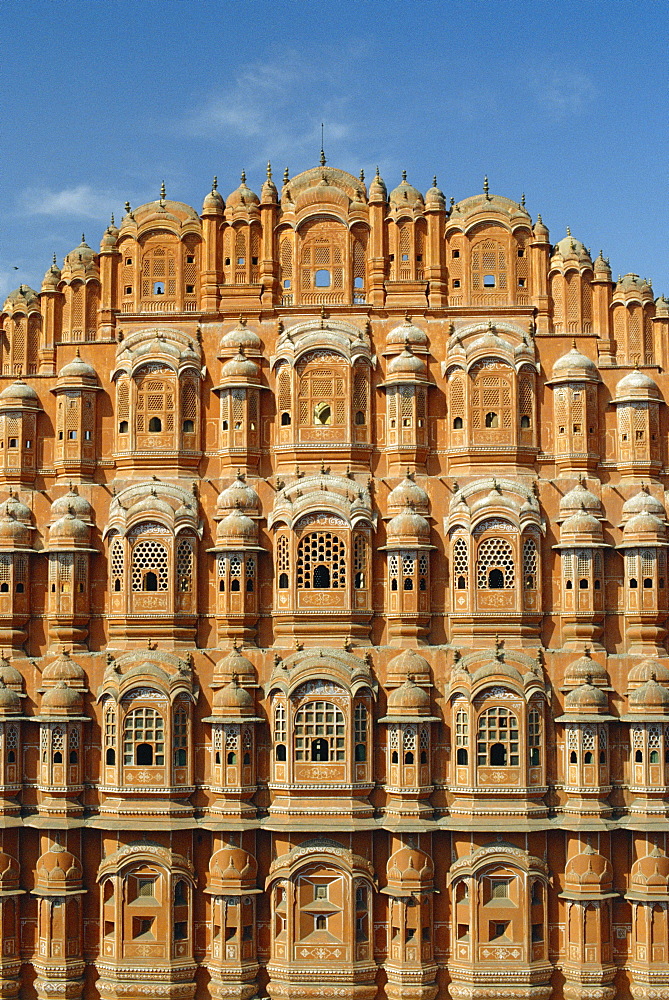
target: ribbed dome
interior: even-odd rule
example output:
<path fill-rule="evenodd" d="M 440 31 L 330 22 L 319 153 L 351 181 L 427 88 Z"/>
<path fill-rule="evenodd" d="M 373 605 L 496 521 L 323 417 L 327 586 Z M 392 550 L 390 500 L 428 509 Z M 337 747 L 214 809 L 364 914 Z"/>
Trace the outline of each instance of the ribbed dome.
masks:
<path fill-rule="evenodd" d="M 13 547 L 11 546 L 24 547 L 30 544 L 30 530 L 25 524 L 9 514 L 0 519 L 0 544 L 4 549 Z"/>
<path fill-rule="evenodd" d="M 409 895 L 410 891 L 420 888 L 424 890 L 431 887 L 434 876 L 434 867 L 429 857 L 422 851 L 416 848 L 407 846 L 399 849 L 389 858 L 387 865 L 387 872 L 388 888 L 396 892 Z"/>
<path fill-rule="evenodd" d="M 385 202 L 387 199 L 387 189 L 385 183 L 379 174 L 377 166 L 376 174 L 369 187 L 369 202 Z"/>
<path fill-rule="evenodd" d="M 665 318 L 669 317 L 669 301 L 664 296 L 660 296 L 655 300 L 656 310 L 656 317 L 661 318 Z"/>
<path fill-rule="evenodd" d="M 629 694 L 629 705 L 632 712 L 660 714 L 669 714 L 669 690 L 658 682 L 655 678 L 651 678 Z"/>
<path fill-rule="evenodd" d="M 391 191 L 389 198 L 389 202 L 392 208 L 398 209 L 407 206 L 411 207 L 424 205 L 423 195 L 417 189 L 407 182 L 406 175 L 406 171 L 402 171 L 402 180 L 398 186 Z"/>
<path fill-rule="evenodd" d="M 64 543 L 69 542 L 80 545 L 87 545 L 90 540 L 90 526 L 83 521 L 76 517 L 73 511 L 69 512 L 51 524 L 49 531 L 49 538 L 50 544 L 58 542 Z"/>
<path fill-rule="evenodd" d="M 226 200 L 227 209 L 241 209 L 260 205 L 258 195 L 249 188 L 246 183 L 246 175 L 243 170 L 240 185 L 230 194 Z"/>
<path fill-rule="evenodd" d="M 604 260 L 602 251 L 600 249 L 600 253 L 594 262 L 594 273 L 597 278 L 611 281 L 611 270 L 608 262 L 605 258 Z"/>
<path fill-rule="evenodd" d="M 217 188 L 217 178 L 214 178 L 211 191 L 204 198 L 201 215 L 214 214 L 219 214 L 223 212 L 225 208 L 225 203 L 223 198 Z"/>
<path fill-rule="evenodd" d="M 211 878 L 210 891 L 219 894 L 225 894 L 242 890 L 250 891 L 256 888 L 257 865 L 254 858 L 246 851 L 239 847 L 228 845 L 213 853 L 210 862 L 210 870 Z"/>
<path fill-rule="evenodd" d="M 65 256 L 65 266 L 72 272 L 86 270 L 95 260 L 95 252 L 87 243 L 83 234 L 81 243 Z"/>
<path fill-rule="evenodd" d="M 217 511 L 228 511 L 237 510 L 243 513 L 250 511 L 258 512 L 260 502 L 258 495 L 254 489 L 246 483 L 239 474 L 236 479 L 219 493 L 217 500 Z"/>
<path fill-rule="evenodd" d="M 419 376 L 424 378 L 426 371 L 426 364 L 422 359 L 405 348 L 400 354 L 391 360 L 388 366 L 388 375 L 394 375 Z"/>
<path fill-rule="evenodd" d="M 539 214 L 533 228 L 533 233 L 534 237 L 545 241 L 548 240 L 549 235 L 549 231 L 543 221 L 541 214 Z"/>
<path fill-rule="evenodd" d="M 44 687 L 54 687 L 61 681 L 76 689 L 85 690 L 85 674 L 83 668 L 72 659 L 67 651 L 63 651 L 57 658 L 45 667 L 42 673 L 42 680 Z"/>
<path fill-rule="evenodd" d="M 647 280 L 634 273 L 626 273 L 617 283 L 614 291 L 614 295 L 618 292 L 637 292 L 643 296 L 648 296 L 652 297 L 652 288 Z"/>
<path fill-rule="evenodd" d="M 212 701 L 213 708 L 216 713 L 246 716 L 253 714 L 254 704 L 252 695 L 238 684 L 236 676 L 234 676 L 230 682 L 215 692 Z"/>
<path fill-rule="evenodd" d="M 54 687 L 48 689 L 42 696 L 41 709 L 47 714 L 68 716 L 69 715 L 81 715 L 83 705 L 82 696 L 80 692 L 68 686 L 63 680 L 58 680 Z"/>
<path fill-rule="evenodd" d="M 80 357 L 78 347 L 75 358 L 63 366 L 58 373 L 60 378 L 72 378 L 93 379 L 97 379 L 97 374 L 94 368 Z"/>
<path fill-rule="evenodd" d="M 666 524 L 654 515 L 646 512 L 642 512 L 631 516 L 626 523 L 623 530 L 623 537 L 627 538 L 633 535 L 648 535 L 655 536 L 659 539 L 664 539 L 666 532 Z"/>
<path fill-rule="evenodd" d="M 608 686 L 609 682 L 609 678 L 605 666 L 592 659 L 590 651 L 586 649 L 583 656 L 569 664 L 565 672 L 564 679 L 564 684 L 567 685 L 579 686 L 587 682 L 599 686 Z"/>
<path fill-rule="evenodd" d="M 0 394 L 0 399 L 5 401 L 14 400 L 39 404 L 39 399 L 37 391 L 21 379 L 19 379 L 5 388 Z"/>
<path fill-rule="evenodd" d="M 59 844 L 53 844 L 48 851 L 44 852 L 37 861 L 36 871 L 38 885 L 52 889 L 76 889 L 81 885 L 83 874 L 81 865 L 74 855 Z"/>
<path fill-rule="evenodd" d="M 599 540 L 603 537 L 602 526 L 600 521 L 584 509 L 581 510 L 569 516 L 563 523 L 561 529 L 561 539 L 565 540 L 566 536 L 581 537 L 589 537 L 595 540 Z"/>
<path fill-rule="evenodd" d="M 20 671 L 9 662 L 4 656 L 0 656 L 0 678 L 6 686 L 18 693 L 21 693 L 23 688 L 23 679 Z"/>
<path fill-rule="evenodd" d="M 90 502 L 76 492 L 75 488 L 72 486 L 68 492 L 55 500 L 51 506 L 51 519 L 63 517 L 71 511 L 76 518 L 88 523 L 92 522 L 93 510 Z"/>
<path fill-rule="evenodd" d="M 638 891 L 654 892 L 658 894 L 666 895 L 669 885 L 669 857 L 655 845 L 646 857 L 640 858 L 633 864 L 631 872 L 631 884 Z"/>
<path fill-rule="evenodd" d="M 261 342 L 259 336 L 248 327 L 244 318 L 240 317 L 238 324 L 232 329 L 223 335 L 220 341 L 220 351 L 225 352 L 231 350 L 238 351 L 247 349 L 254 350 L 260 350 L 261 346 Z"/>
<path fill-rule="evenodd" d="M 42 283 L 42 290 L 57 289 L 62 277 L 62 273 L 56 263 L 55 256 L 52 264 L 45 273 Z"/>
<path fill-rule="evenodd" d="M 411 677 L 407 677 L 402 684 L 389 694 L 387 703 L 389 715 L 401 715 L 405 714 L 418 716 L 430 714 L 430 694 L 415 683 Z"/>
<path fill-rule="evenodd" d="M 6 686 L 5 682 L 0 677 L 0 715 L 10 715 L 20 713 L 21 701 L 18 694 L 12 689 Z"/>
<path fill-rule="evenodd" d="M 437 185 L 436 175 L 433 179 L 433 184 L 426 193 L 425 198 L 425 206 L 429 209 L 445 209 L 445 198 L 443 193 Z"/>
<path fill-rule="evenodd" d="M 660 683 L 669 685 L 669 664 L 665 664 L 661 659 L 645 659 L 632 667 L 629 672 L 627 680 L 629 689 L 632 689 L 654 678 Z"/>
<path fill-rule="evenodd" d="M 388 684 L 398 683 L 409 677 L 423 685 L 429 685 L 431 681 L 430 667 L 426 659 L 411 649 L 406 649 L 391 659 L 387 668 L 387 676 Z"/>
<path fill-rule="evenodd" d="M 552 369 L 552 377 L 568 374 L 573 374 L 575 378 L 581 372 L 591 377 L 595 376 L 599 380 L 599 372 L 596 363 L 578 350 L 574 344 L 570 350 L 556 361 Z"/>
<path fill-rule="evenodd" d="M 401 346 L 426 346 L 428 341 L 426 332 L 412 323 L 407 314 L 404 323 L 403 323 L 389 332 L 386 339 L 386 344 L 388 347 Z"/>
<path fill-rule="evenodd" d="M 402 509 L 409 506 L 419 510 L 427 511 L 429 503 L 429 499 L 427 493 L 414 481 L 406 476 L 389 494 L 387 500 L 388 509 Z"/>
<path fill-rule="evenodd" d="M 256 523 L 245 515 L 236 510 L 225 516 L 219 523 L 217 531 L 217 541 L 234 541 L 235 539 L 250 542 L 256 542 L 258 531 Z"/>
<path fill-rule="evenodd" d="M 387 530 L 388 537 L 401 538 L 418 538 L 422 540 L 429 540 L 430 532 L 430 527 L 426 519 L 411 508 L 407 506 L 402 512 L 397 515 L 388 523 Z"/>
<path fill-rule="evenodd" d="M 570 712 L 589 714 L 605 713 L 608 709 L 608 699 L 606 693 L 599 688 L 587 682 L 576 688 L 568 694 L 565 699 L 565 711 Z"/>
<path fill-rule="evenodd" d="M 8 498 L 0 504 L 0 517 L 9 516 L 26 524 L 30 524 L 32 520 L 32 513 L 29 507 L 24 504 L 15 496 L 10 494 Z"/>
<path fill-rule="evenodd" d="M 655 381 L 643 372 L 637 369 L 634 369 L 626 375 L 617 383 L 615 397 L 616 401 L 621 401 L 631 398 L 640 398 L 661 399 L 660 391 Z"/>
<path fill-rule="evenodd" d="M 661 519 L 665 519 L 666 513 L 663 503 L 649 492 L 645 485 L 640 491 L 623 503 L 622 512 L 623 516 L 641 513 L 650 513 Z"/>
<path fill-rule="evenodd" d="M 39 308 L 39 296 L 37 292 L 29 286 L 22 284 L 8 295 L 4 301 L 3 312 L 11 313 L 15 311 L 29 311 L 30 308 Z"/>
<path fill-rule="evenodd" d="M 564 260 L 572 258 L 577 260 L 581 263 L 592 263 L 589 252 L 583 243 L 571 236 L 570 230 L 567 230 L 567 235 L 554 246 L 553 251 L 553 256 L 560 255 Z"/>
<path fill-rule="evenodd" d="M 223 675 L 223 677 L 231 678 L 235 676 L 245 684 L 253 684 L 255 681 L 255 671 L 253 665 L 249 659 L 241 653 L 239 649 L 235 646 L 232 650 L 216 663 L 215 670 L 215 676 L 219 678 Z"/>
<path fill-rule="evenodd" d="M 127 520 L 135 519 L 139 515 L 151 515 L 162 514 L 171 519 L 174 517 L 174 509 L 167 501 L 157 495 L 154 488 L 152 488 L 150 495 L 135 502 L 130 508 L 127 513 Z"/>
<path fill-rule="evenodd" d="M 601 502 L 595 495 L 582 484 L 579 483 L 565 494 L 560 501 L 559 507 L 561 514 L 566 514 L 575 513 L 583 509 L 590 514 L 597 514 L 601 513 Z"/>
<path fill-rule="evenodd" d="M 258 379 L 260 369 L 254 361 L 246 357 L 241 349 L 240 349 L 236 356 L 225 363 L 222 368 L 221 373 L 221 377 L 225 380 L 232 379 L 248 381 L 254 381 Z"/>

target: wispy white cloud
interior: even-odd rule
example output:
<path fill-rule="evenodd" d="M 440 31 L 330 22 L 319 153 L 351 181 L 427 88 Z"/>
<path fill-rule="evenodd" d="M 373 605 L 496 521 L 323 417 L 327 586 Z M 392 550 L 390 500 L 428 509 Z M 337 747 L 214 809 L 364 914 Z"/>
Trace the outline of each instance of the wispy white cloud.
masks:
<path fill-rule="evenodd" d="M 27 215 L 39 215 L 55 217 L 73 217 L 97 219 L 105 217 L 119 202 L 119 198 L 107 192 L 96 191 L 90 184 L 80 184 L 58 190 L 52 190 L 42 187 L 34 187 L 24 190 L 19 198 L 20 207 Z"/>
<path fill-rule="evenodd" d="M 553 63 L 532 72 L 530 79 L 530 89 L 538 105 L 555 118 L 561 118 L 578 115 L 592 107 L 597 95 L 597 88 L 593 79 L 581 71 Z"/>
<path fill-rule="evenodd" d="M 364 58 L 364 45 L 353 45 L 343 48 L 324 48 L 308 59 L 303 52 L 282 51 L 270 59 L 247 66 L 227 85 L 222 85 L 209 95 L 182 124 L 186 131 L 201 138 L 222 140 L 238 147 L 241 157 L 250 154 L 249 165 L 256 166 L 270 158 L 282 163 L 308 156 L 315 160 L 321 141 L 320 124 L 325 122 L 325 148 L 336 146 L 337 156 L 340 160 L 348 154 L 359 156 L 364 146 L 361 124 L 364 117 L 364 97 L 356 80 L 355 66 Z"/>

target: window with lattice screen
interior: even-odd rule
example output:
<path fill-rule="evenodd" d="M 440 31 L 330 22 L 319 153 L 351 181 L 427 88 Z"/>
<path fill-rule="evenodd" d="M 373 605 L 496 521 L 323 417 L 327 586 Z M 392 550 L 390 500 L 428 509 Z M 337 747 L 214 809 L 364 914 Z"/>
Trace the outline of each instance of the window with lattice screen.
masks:
<path fill-rule="evenodd" d="M 163 592 L 168 590 L 169 571 L 168 550 L 163 543 L 154 538 L 145 538 L 136 542 L 132 551 L 132 590 L 136 592 L 143 591 L 158 591 Z"/>
<path fill-rule="evenodd" d="M 297 589 L 343 589 L 346 584 L 346 548 L 344 540 L 336 534 L 330 531 L 321 530 L 310 533 L 299 540 L 297 555 Z"/>
<path fill-rule="evenodd" d="M 141 300 L 154 302 L 158 297 L 162 303 L 173 302 L 176 298 L 176 276 L 177 270 L 176 261 L 177 245 L 176 238 L 170 243 L 156 245 L 149 243 L 142 257 L 141 266 Z"/>
<path fill-rule="evenodd" d="M 155 709 L 148 707 L 139 707 L 129 712 L 125 719 L 123 738 L 123 761 L 126 766 L 134 766 L 150 765 L 161 766 L 165 764 L 164 753 L 165 727 L 163 718 Z"/>
<path fill-rule="evenodd" d="M 116 537 L 112 541 L 110 551 L 110 585 L 112 592 L 122 592 L 124 584 L 124 552 L 123 543 L 120 538 Z"/>
<path fill-rule="evenodd" d="M 300 255 L 300 280 L 302 292 L 307 292 L 318 287 L 316 273 L 326 271 L 329 275 L 329 284 L 321 286 L 335 292 L 344 289 L 344 266 L 346 255 L 347 230 L 343 225 L 332 222 L 315 222 L 305 228 Z"/>
<path fill-rule="evenodd" d="M 354 588 L 358 590 L 365 589 L 368 585 L 367 575 L 368 549 L 367 537 L 358 531 L 354 536 L 353 543 L 353 558 Z"/>
<path fill-rule="evenodd" d="M 368 372 L 366 366 L 358 364 L 354 370 L 353 391 L 353 405 L 354 421 L 356 425 L 363 425 L 368 423 L 369 387 Z"/>
<path fill-rule="evenodd" d="M 472 424 L 475 430 L 511 430 L 513 423 L 512 413 L 513 383 L 510 371 L 493 363 L 484 363 L 472 370 L 471 403 Z"/>
<path fill-rule="evenodd" d="M 490 537 L 485 539 L 480 543 L 477 555 L 477 586 L 479 590 L 500 589 L 513 589 L 515 578 L 513 547 L 507 539 L 499 537 Z"/>
<path fill-rule="evenodd" d="M 463 429 L 466 413 L 465 408 L 465 387 L 462 377 L 454 376 L 449 381 L 449 404 L 452 429 Z"/>
<path fill-rule="evenodd" d="M 138 432 L 161 433 L 170 433 L 174 431 L 175 417 L 175 408 L 176 380 L 173 372 L 152 373 L 137 377 L 136 412 L 136 427 Z"/>
<path fill-rule="evenodd" d="M 197 427 L 198 411 L 198 382 L 194 379 L 187 378 L 182 381 L 181 390 L 181 409 L 182 433 L 194 433 Z"/>
<path fill-rule="evenodd" d="M 537 589 L 538 560 L 538 552 L 535 540 L 530 537 L 526 537 L 523 543 L 523 585 L 525 590 L 533 590 Z"/>
<path fill-rule="evenodd" d="M 453 547 L 453 585 L 456 590 L 467 590 L 469 585 L 469 562 L 468 545 L 465 537 L 460 537 L 455 540 Z"/>
<path fill-rule="evenodd" d="M 479 766 L 509 766 L 513 767 L 519 765 L 519 741 L 520 735 L 517 717 L 508 709 L 502 706 L 495 706 L 480 714 L 478 725 L 477 740 L 477 762 Z"/>
<path fill-rule="evenodd" d="M 180 592 L 189 593 L 193 590 L 193 552 L 194 540 L 188 537 L 182 537 L 179 541 L 177 548 L 177 585 Z"/>
<path fill-rule="evenodd" d="M 348 411 L 347 388 L 348 370 L 343 358 L 326 351 L 314 351 L 301 360 L 298 370 L 299 379 L 298 388 L 298 419 L 300 424 L 313 426 L 346 425 Z"/>
<path fill-rule="evenodd" d="M 530 428 L 533 424 L 534 398 L 534 389 L 533 380 L 530 376 L 525 376 L 520 379 L 518 394 L 520 424 L 521 428 Z"/>
<path fill-rule="evenodd" d="M 505 247 L 500 243 L 491 239 L 485 239 L 473 244 L 471 252 L 471 269 L 472 287 L 474 291 L 485 290 L 489 292 L 498 291 L 503 291 L 507 289 L 507 257 Z"/>
<path fill-rule="evenodd" d="M 295 760 L 324 762 L 345 760 L 345 721 L 343 712 L 337 705 L 323 701 L 313 701 L 300 708 L 295 715 L 294 732 Z"/>

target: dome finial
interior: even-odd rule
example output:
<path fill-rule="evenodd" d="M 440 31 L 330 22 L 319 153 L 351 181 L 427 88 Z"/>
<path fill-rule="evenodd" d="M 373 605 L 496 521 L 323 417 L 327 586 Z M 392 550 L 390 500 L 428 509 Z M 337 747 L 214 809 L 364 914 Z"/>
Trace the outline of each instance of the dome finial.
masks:
<path fill-rule="evenodd" d="M 217 190 L 218 186 L 218 182 L 217 175 L 214 175 L 212 183 L 212 192 L 218 191 Z"/>
<path fill-rule="evenodd" d="M 289 181 L 289 169 L 287 166 L 284 170 L 283 177 L 283 181 L 284 187 Z"/>
<path fill-rule="evenodd" d="M 160 199 L 162 204 L 165 200 L 166 196 L 166 191 L 164 179 L 161 183 L 160 194 Z"/>
<path fill-rule="evenodd" d="M 483 190 L 486 200 L 489 200 L 489 184 L 487 175 L 484 176 Z"/>
<path fill-rule="evenodd" d="M 402 172 L 402 182 L 406 182 L 407 178 L 407 172 L 408 171 L 404 170 Z"/>
<path fill-rule="evenodd" d="M 126 201 L 125 204 L 124 208 L 127 215 L 131 215 L 131 206 L 129 201 Z"/>
<path fill-rule="evenodd" d="M 569 226 L 567 226 L 566 229 L 566 235 L 569 237 L 571 237 L 571 230 Z"/>
<path fill-rule="evenodd" d="M 376 170 L 375 179 L 381 180 L 380 179 L 380 173 L 378 164 L 377 163 Z"/>
<path fill-rule="evenodd" d="M 111 226 L 115 226 L 115 221 L 114 214 L 113 212 L 111 213 L 110 224 Z"/>
<path fill-rule="evenodd" d="M 525 208 L 526 201 L 525 197 L 525 193 L 523 192 L 521 196 L 521 207 Z"/>
<path fill-rule="evenodd" d="M 244 169 L 242 169 L 241 174 L 240 180 L 242 185 L 246 185 L 246 173 Z"/>
<path fill-rule="evenodd" d="M 55 251 L 53 255 L 53 260 L 52 262 L 54 266 L 56 265 L 57 261 L 57 257 Z"/>
<path fill-rule="evenodd" d="M 537 223 L 539 224 L 543 224 L 542 216 L 541 213 L 538 213 L 537 218 Z"/>
<path fill-rule="evenodd" d="M 320 166 L 324 167 L 326 164 L 326 159 L 324 151 L 324 124 L 322 121 L 321 126 L 321 139 L 320 162 Z"/>
<path fill-rule="evenodd" d="M 576 337 L 572 338 L 572 350 L 576 350 L 577 348 L 576 339 L 574 338 Z"/>
<path fill-rule="evenodd" d="M 360 170 L 359 178 L 362 184 L 365 180 L 365 175 L 364 168 Z"/>
<path fill-rule="evenodd" d="M 85 235 L 86 234 L 82 233 L 82 241 L 81 239 L 82 244 L 85 244 L 86 240 Z"/>
<path fill-rule="evenodd" d="M 433 187 L 437 188 L 437 175 L 434 175 L 433 178 Z"/>
<path fill-rule="evenodd" d="M 271 181 L 272 179 L 272 172 L 271 163 L 268 159 L 266 172 L 267 174 L 267 181 Z"/>

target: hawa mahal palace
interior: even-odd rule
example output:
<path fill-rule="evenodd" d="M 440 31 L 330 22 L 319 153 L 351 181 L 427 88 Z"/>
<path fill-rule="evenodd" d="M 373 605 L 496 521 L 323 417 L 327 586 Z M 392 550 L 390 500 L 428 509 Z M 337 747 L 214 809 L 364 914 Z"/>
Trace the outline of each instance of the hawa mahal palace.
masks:
<path fill-rule="evenodd" d="M 667 547 L 669 304 L 635 273 L 613 280 L 609 265 L 569 232 L 556 243 L 523 204 L 488 191 L 448 204 L 436 183 L 423 195 L 404 178 L 394 190 L 328 165 L 322 164 L 276 185 L 269 170 L 258 196 L 242 181 L 225 200 L 214 185 L 200 211 L 165 197 L 127 211 L 94 249 L 84 241 L 47 271 L 39 292 L 23 285 L 5 299 L 0 321 L 0 998 L 52 1000 L 330 1000 L 669 1000 L 669 692 Z"/>

